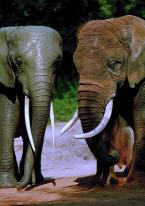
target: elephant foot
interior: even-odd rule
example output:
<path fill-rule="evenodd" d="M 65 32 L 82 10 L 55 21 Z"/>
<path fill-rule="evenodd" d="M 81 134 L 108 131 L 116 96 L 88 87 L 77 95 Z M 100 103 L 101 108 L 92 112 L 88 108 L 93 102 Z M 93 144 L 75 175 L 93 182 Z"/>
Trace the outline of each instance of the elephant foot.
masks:
<path fill-rule="evenodd" d="M 19 181 L 17 185 L 17 189 L 18 191 L 26 187 L 31 184 L 31 177 L 27 176 L 23 176 L 21 180 Z"/>
<path fill-rule="evenodd" d="M 38 172 L 34 173 L 36 172 L 32 172 L 32 183 L 33 185 L 38 184 L 44 183 L 45 181 L 45 179 L 40 171 L 38 174 Z"/>
<path fill-rule="evenodd" d="M 95 184 L 102 187 L 106 186 L 109 182 L 110 185 L 109 180 L 110 182 L 109 173 L 109 167 L 105 167 L 99 166 L 98 170 L 97 168 L 97 173 L 95 177 L 94 185 L 92 186 L 95 186 Z"/>
<path fill-rule="evenodd" d="M 103 187 L 113 185 L 117 185 L 118 183 L 118 179 L 114 171 L 114 166 L 109 167 L 107 166 L 103 167 L 99 165 L 98 166 L 97 172 L 98 171 L 96 175 L 96 185 L 102 186 Z"/>
<path fill-rule="evenodd" d="M 115 176 L 114 168 L 112 165 L 109 170 L 109 173 L 107 179 L 105 183 L 105 186 L 108 186 L 118 184 L 118 180 L 116 174 Z M 102 178 L 103 178 L 103 177 L 102 176 Z"/>
<path fill-rule="evenodd" d="M 4 173 L 0 173 L 0 188 L 13 188 L 17 186 L 17 182 L 15 178 L 13 173 L 3 172 Z"/>
<path fill-rule="evenodd" d="M 37 174 L 36 175 L 33 171 L 32 173 L 32 177 L 31 178 L 28 174 L 27 176 L 24 175 L 20 181 L 21 182 L 18 182 L 17 186 L 17 190 L 21 190 L 23 188 L 27 187 L 28 185 L 32 185 L 41 184 L 45 182 L 45 180 L 42 174 L 41 173 Z"/>

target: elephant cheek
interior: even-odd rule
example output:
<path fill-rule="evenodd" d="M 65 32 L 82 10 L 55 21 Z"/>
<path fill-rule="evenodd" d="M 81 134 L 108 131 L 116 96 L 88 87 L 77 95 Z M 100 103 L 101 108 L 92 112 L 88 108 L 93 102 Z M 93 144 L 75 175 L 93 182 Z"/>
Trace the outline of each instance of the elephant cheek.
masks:
<path fill-rule="evenodd" d="M 23 75 L 23 72 L 19 73 L 17 72 L 16 74 L 19 86 L 22 88 L 23 93 L 27 96 L 31 95 L 30 94 L 29 89 L 30 91 L 28 80 L 28 78 Z"/>

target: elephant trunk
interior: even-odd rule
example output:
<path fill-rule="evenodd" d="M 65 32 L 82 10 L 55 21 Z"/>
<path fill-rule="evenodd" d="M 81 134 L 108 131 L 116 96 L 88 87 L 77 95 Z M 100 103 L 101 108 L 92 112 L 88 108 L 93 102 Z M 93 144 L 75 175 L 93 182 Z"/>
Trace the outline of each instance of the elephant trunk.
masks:
<path fill-rule="evenodd" d="M 32 112 L 32 121 L 31 126 L 32 130 L 32 134 L 34 141 L 36 151 L 35 154 L 36 160 L 40 160 L 36 163 L 36 168 L 38 165 L 38 171 L 40 166 L 41 165 L 39 165 L 41 157 L 41 152 L 43 144 L 44 137 L 45 131 L 47 125 L 50 112 L 50 108 L 52 96 L 52 84 L 49 83 L 48 80 L 44 80 L 35 84 L 35 87 L 32 88 L 31 94 Z"/>
<path fill-rule="evenodd" d="M 98 126 L 102 120 L 105 112 L 106 105 L 109 100 L 110 99 L 105 98 L 105 94 L 104 96 L 102 92 L 101 101 L 100 98 L 100 93 L 92 91 L 86 91 L 83 89 L 81 89 L 82 87 L 79 87 L 78 102 L 78 114 L 82 124 L 83 132 L 86 133 L 90 132 L 96 128 L 96 126 Z M 114 153 L 116 154 L 114 156 L 110 155 L 106 144 L 105 143 L 105 142 L 100 134 L 97 134 L 97 135 L 89 139 L 86 139 L 88 145 L 90 149 L 94 155 L 103 165 L 110 166 L 116 164 L 118 161 L 118 154 Z M 84 88 L 87 90 L 87 89 L 86 85 Z M 111 115 L 111 114 L 112 113 L 108 114 Z M 106 120 L 109 121 L 109 120 L 110 119 Z"/>
<path fill-rule="evenodd" d="M 85 134 L 81 134 L 75 135 L 75 138 L 85 138 L 90 149 L 96 158 L 105 166 L 109 166 L 113 165 L 117 163 L 119 159 L 119 155 L 117 151 L 113 150 L 111 156 L 109 153 L 108 148 L 105 142 L 102 137 L 101 133 L 107 125 L 110 119 L 112 112 L 113 106 L 113 102 L 112 98 L 116 95 L 113 93 L 111 94 L 106 97 L 102 86 L 100 85 L 95 84 L 90 86 L 89 82 L 85 82 L 85 84 L 80 83 L 79 87 L 78 100 L 78 109 L 75 113 L 71 120 L 66 124 L 64 128 L 62 128 L 61 133 L 62 134 L 68 130 L 77 120 L 79 118 L 81 121 L 82 127 Z"/>
<path fill-rule="evenodd" d="M 92 131 L 101 121 L 102 120 L 105 108 L 105 105 L 103 105 L 103 101 L 99 102 L 98 101 L 98 95 L 97 93 L 87 92 L 81 92 L 80 90 L 78 97 L 78 114 L 81 121 L 82 126 L 83 130 L 84 133 Z"/>
<path fill-rule="evenodd" d="M 32 124 L 31 129 L 32 127 L 32 133 L 36 150 L 36 154 L 37 154 L 39 147 L 43 141 L 42 135 L 44 138 L 44 135 L 48 120 L 49 116 L 50 107 L 51 99 L 51 91 L 44 91 L 47 89 L 38 89 L 33 93 L 31 101 L 32 101 Z"/>
<path fill-rule="evenodd" d="M 34 142 L 35 150 L 35 151 L 34 155 L 32 149 L 29 144 L 26 154 L 24 169 L 24 175 L 19 185 L 20 188 L 27 186 L 30 182 L 32 176 L 32 172 L 33 168 L 34 168 L 36 176 L 40 176 L 40 178 L 42 177 L 41 172 L 41 155 L 44 137 L 45 131 L 47 124 L 49 116 L 50 107 L 52 95 L 52 83 L 50 83 L 48 76 L 44 75 L 42 76 L 41 74 L 41 79 L 40 81 L 40 76 L 39 74 L 38 79 L 36 77 L 32 79 L 36 79 L 32 84 L 33 84 L 30 91 L 29 90 L 29 95 L 31 106 L 31 118 L 32 116 L 31 123 L 31 129 Z"/>

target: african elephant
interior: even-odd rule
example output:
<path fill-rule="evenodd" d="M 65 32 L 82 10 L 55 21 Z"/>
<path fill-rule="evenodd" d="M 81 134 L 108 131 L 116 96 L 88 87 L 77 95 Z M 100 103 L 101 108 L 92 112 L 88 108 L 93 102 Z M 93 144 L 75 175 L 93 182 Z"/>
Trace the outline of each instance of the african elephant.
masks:
<path fill-rule="evenodd" d="M 33 169 L 35 170 L 36 180 L 40 182 L 43 178 L 41 171 L 41 154 L 45 130 L 49 116 L 50 105 L 53 95 L 57 70 L 60 64 L 62 56 L 62 41 L 58 32 L 51 28 L 43 26 L 20 26 L 16 27 L 6 27 L 0 29 L 0 143 L 0 187 L 16 187 L 18 177 L 16 177 L 18 171 L 14 169 L 15 156 L 14 153 L 14 137 L 22 136 L 24 141 L 24 146 L 22 160 L 20 166 L 20 175 L 21 179 L 19 183 L 19 187 L 22 188 L 26 186 L 30 183 Z M 33 136 L 34 146 L 31 138 L 31 146 L 27 138 Z M 23 107 L 28 104 L 28 107 Z M 24 116 L 24 109 L 26 114 Z M 31 129 L 29 128 L 31 123 Z"/>
<path fill-rule="evenodd" d="M 135 134 L 135 141 L 131 168 L 127 180 L 129 181 L 134 180 L 139 181 L 141 177 L 145 177 L 145 115 L 145 22 L 143 19 L 130 15 L 104 20 L 92 20 L 83 25 L 78 32 L 77 37 L 78 41 L 76 50 L 73 57 L 75 65 L 80 77 L 78 92 L 78 115 L 81 121 L 84 134 L 75 135 L 76 138 L 85 138 L 91 150 L 97 159 L 104 167 L 113 165 L 117 163 L 117 156 L 109 154 L 108 150 L 101 137 L 101 133 L 107 128 L 110 121 L 114 121 L 120 113 L 133 129 Z M 77 118 L 77 111 L 76 114 L 74 120 Z M 111 124 L 110 131 L 114 124 Z M 73 119 L 71 123 L 73 125 Z"/>

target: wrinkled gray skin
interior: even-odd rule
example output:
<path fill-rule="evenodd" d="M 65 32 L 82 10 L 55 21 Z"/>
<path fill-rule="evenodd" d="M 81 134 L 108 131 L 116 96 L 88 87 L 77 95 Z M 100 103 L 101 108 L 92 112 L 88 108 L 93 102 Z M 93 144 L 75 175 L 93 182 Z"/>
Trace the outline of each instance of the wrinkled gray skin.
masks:
<path fill-rule="evenodd" d="M 24 27 L 8 27 L 0 29 L 0 187 L 15 187 L 17 184 L 17 180 L 20 180 L 19 187 L 25 187 L 31 182 L 32 172 L 33 168 L 35 170 L 36 180 L 38 182 L 42 181 L 43 177 L 41 173 L 41 154 L 44 135 L 48 119 L 49 118 L 50 104 L 53 95 L 56 73 L 62 57 L 62 49 L 61 51 L 62 41 L 58 32 L 51 28 L 42 26 L 26 26 Z M 25 95 L 29 97 L 31 102 L 31 123 L 32 133 L 36 151 L 35 155 L 34 155 L 28 140 L 27 134 L 24 122 L 24 97 Z M 18 169 L 16 164 L 14 164 L 15 160 L 14 149 L 14 138 L 22 135 L 24 142 L 24 148 L 22 160 L 20 166 L 20 174 L 18 174 Z"/>
<path fill-rule="evenodd" d="M 134 16 L 123 16 L 125 17 L 103 20 L 94 20 L 87 23 L 81 27 L 78 33 L 78 41 L 77 48 L 74 54 L 74 62 L 80 77 L 78 92 L 78 111 L 84 132 L 88 132 L 95 128 L 101 122 L 107 104 L 112 98 L 116 106 L 116 111 L 125 117 L 126 118 L 128 112 L 131 111 L 128 116 L 130 119 L 130 124 L 133 128 L 135 133 L 135 144 L 130 172 L 128 177 L 128 181 L 145 177 L 145 22 L 144 20 Z M 94 137 L 87 140 L 88 145 L 100 164 L 105 168 L 115 164 L 117 160 L 115 161 L 114 155 L 109 154 L 107 148 L 100 135 Z M 118 98 L 119 106 L 115 103 Z M 139 176 L 142 172 L 143 176 Z M 111 126 L 109 132 L 112 129 Z"/>

